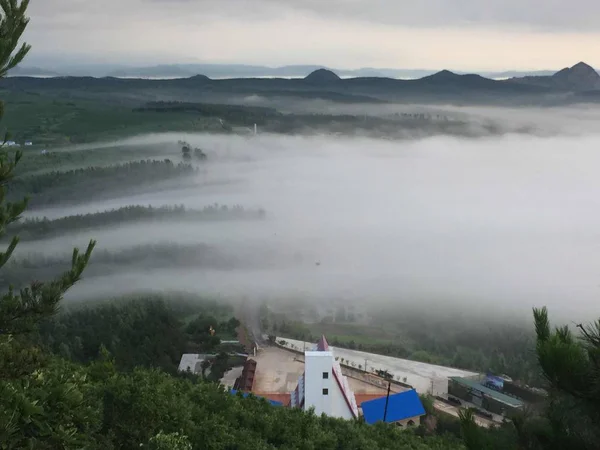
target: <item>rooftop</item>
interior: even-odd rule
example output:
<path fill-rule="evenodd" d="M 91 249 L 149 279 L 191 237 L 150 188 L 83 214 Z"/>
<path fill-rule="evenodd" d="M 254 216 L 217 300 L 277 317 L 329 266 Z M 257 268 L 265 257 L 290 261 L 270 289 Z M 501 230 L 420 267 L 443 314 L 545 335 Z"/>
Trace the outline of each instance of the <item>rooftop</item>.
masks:
<path fill-rule="evenodd" d="M 417 393 L 414 389 L 401 393 L 390 395 L 388 405 L 386 419 L 386 423 L 393 423 L 415 417 L 419 417 L 426 414 L 425 410 Z M 366 423 L 373 424 L 383 420 L 385 412 L 386 400 L 386 396 L 377 399 L 363 402 L 361 406 L 363 411 L 363 415 Z"/>
<path fill-rule="evenodd" d="M 254 393 L 255 396 L 264 398 L 270 401 L 278 402 L 285 406 L 290 406 L 291 393 Z"/>
<path fill-rule="evenodd" d="M 318 342 L 316 347 L 317 351 L 329 351 L 329 345 L 324 335 L 322 335 L 322 336 Z"/>
<path fill-rule="evenodd" d="M 506 404 L 512 407 L 520 407 L 524 404 L 522 401 L 514 397 L 509 396 L 493 389 L 491 389 L 477 382 L 477 381 L 466 378 L 454 377 L 450 377 L 451 380 L 460 384 L 466 387 L 477 390 L 490 397 L 496 400 Z"/>
<path fill-rule="evenodd" d="M 178 369 L 181 372 L 185 372 L 189 371 L 193 373 L 199 373 L 201 370 L 200 363 L 206 359 L 214 355 L 200 354 L 183 354 L 181 358 L 180 363 Z"/>
<path fill-rule="evenodd" d="M 317 357 L 329 357 L 333 356 L 333 353 L 329 351 L 306 351 L 305 354 L 305 356 Z"/>
<path fill-rule="evenodd" d="M 261 398 L 265 398 L 271 405 L 276 406 L 282 406 L 285 404 L 281 401 L 273 400 L 269 398 L 267 398 L 257 395 L 252 394 L 256 397 Z M 251 395 L 250 393 L 244 392 L 240 392 L 241 395 L 245 398 Z M 233 395 L 237 395 L 238 391 L 233 389 L 229 392 Z"/>
<path fill-rule="evenodd" d="M 385 394 L 378 393 L 376 394 L 359 394 L 355 393 L 355 399 L 358 407 L 361 407 L 362 403 L 373 400 L 378 399 L 382 397 L 385 397 Z"/>

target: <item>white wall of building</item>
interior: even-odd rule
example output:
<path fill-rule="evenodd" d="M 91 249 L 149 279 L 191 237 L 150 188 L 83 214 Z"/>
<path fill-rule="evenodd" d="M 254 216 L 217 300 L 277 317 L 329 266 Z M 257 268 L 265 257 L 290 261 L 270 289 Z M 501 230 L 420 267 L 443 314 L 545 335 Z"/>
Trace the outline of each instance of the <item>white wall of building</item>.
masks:
<path fill-rule="evenodd" d="M 333 355 L 329 352 L 318 352 L 307 351 L 305 354 L 305 410 L 314 407 L 317 415 L 323 414 L 333 415 L 333 409 L 331 400 L 334 396 L 333 389 L 333 384 L 332 363 Z M 327 389 L 327 395 L 323 394 L 323 389 Z M 327 379 L 323 378 L 323 373 L 327 374 Z"/>
<path fill-rule="evenodd" d="M 344 395 L 336 379 L 333 371 L 334 359 L 332 352 L 326 351 L 307 351 L 305 354 L 305 378 L 304 409 L 314 408 L 317 415 L 324 414 L 329 416 L 347 419 L 353 419 L 352 411 L 349 407 Z M 327 390 L 325 394 L 324 389 Z"/>

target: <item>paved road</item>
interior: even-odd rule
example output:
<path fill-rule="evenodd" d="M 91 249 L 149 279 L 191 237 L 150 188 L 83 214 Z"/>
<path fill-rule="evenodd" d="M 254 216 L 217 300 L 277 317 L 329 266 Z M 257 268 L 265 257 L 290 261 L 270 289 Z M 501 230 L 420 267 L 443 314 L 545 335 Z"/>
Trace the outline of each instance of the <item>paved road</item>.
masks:
<path fill-rule="evenodd" d="M 259 305 L 255 302 L 251 300 L 248 300 L 240 307 L 241 317 L 238 318 L 246 328 L 252 340 L 260 347 L 268 346 L 268 341 L 263 335 L 261 328 L 261 325 L 259 313 Z"/>

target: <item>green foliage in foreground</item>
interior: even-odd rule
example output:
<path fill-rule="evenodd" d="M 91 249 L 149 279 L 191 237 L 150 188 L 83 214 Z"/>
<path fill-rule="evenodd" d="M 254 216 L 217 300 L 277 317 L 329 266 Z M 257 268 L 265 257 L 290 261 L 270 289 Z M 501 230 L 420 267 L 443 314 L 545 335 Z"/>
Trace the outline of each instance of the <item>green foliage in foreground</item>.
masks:
<path fill-rule="evenodd" d="M 273 407 L 262 400 L 235 398 L 214 384 L 134 366 L 160 366 L 164 356 L 183 333 L 198 346 L 212 346 L 214 342 L 205 331 L 216 323 L 217 332 L 231 332 L 239 323 L 234 319 L 225 320 L 229 309 L 210 302 L 199 306 L 218 313 L 217 318 L 207 311 L 199 314 L 184 327 L 178 319 L 198 307 L 188 302 L 167 303 L 149 300 L 74 309 L 42 325 L 41 343 L 49 343 L 60 353 L 79 361 L 88 361 L 90 366 L 73 364 L 56 357 L 40 354 L 40 349 L 23 340 L 17 348 L 14 342 L 4 344 L 21 350 L 20 356 L 32 355 L 32 364 L 18 374 L 0 369 L 0 394 L 5 402 L 0 408 L 0 442 L 9 442 L 8 448 L 128 448 L 140 445 L 188 445 L 200 449 L 246 448 L 417 449 L 520 450 L 595 449 L 600 430 L 595 386 L 586 382 L 595 380 L 599 371 L 594 362 L 598 347 L 598 325 L 586 328 L 583 342 L 575 342 L 562 327 L 553 333 L 548 329 L 546 311 L 536 312 L 540 363 L 550 384 L 551 400 L 539 417 L 518 416 L 496 429 L 486 430 L 475 425 L 473 411 L 462 411 L 460 429 L 455 419 L 438 417 L 431 429 L 426 419 L 424 426 L 412 431 L 381 424 L 369 426 L 359 421 L 346 421 L 307 414 L 299 410 Z M 6 351 L 2 360 L 3 365 L 18 362 Z M 229 366 L 225 358 L 219 376 Z M 87 355 L 77 354 L 82 349 L 92 349 Z M 432 405 L 426 402 L 428 414 L 432 414 Z M 112 348 L 116 353 L 113 357 L 107 347 Z"/>
<path fill-rule="evenodd" d="M 463 411 L 461 415 L 461 426 L 465 444 L 469 450 L 496 450 L 502 448 L 512 448 L 520 450 L 562 450 L 566 449 L 589 450 L 598 450 L 600 440 L 600 320 L 588 326 L 579 325 L 581 333 L 576 337 L 566 325 L 551 330 L 547 309 L 534 309 L 536 336 L 536 352 L 540 366 L 547 383 L 549 398 L 542 413 L 537 416 L 520 415 L 512 418 L 513 438 L 507 442 L 499 440 L 495 432 L 487 432 L 475 426 L 473 411 Z"/>
<path fill-rule="evenodd" d="M 544 448 L 556 449 L 569 448 L 587 450 L 600 449 L 600 319 L 587 326 L 579 325 L 580 335 L 575 337 L 567 326 L 551 329 L 547 309 L 543 308 L 534 310 L 537 344 L 536 351 L 539 363 L 551 390 L 551 401 L 548 406 L 547 417 L 548 432 L 543 437 Z M 538 437 L 540 432 L 533 432 L 534 437 Z"/>
<path fill-rule="evenodd" d="M 265 218 L 266 213 L 263 209 L 249 210 L 237 205 L 232 207 L 215 204 L 198 210 L 186 209 L 183 205 L 158 207 L 133 205 L 107 211 L 82 215 L 68 216 L 52 220 L 45 218 L 32 218 L 10 225 L 10 231 L 19 235 L 22 241 L 42 239 L 92 228 L 103 227 L 130 222 L 143 221 L 205 221 L 236 220 L 257 220 Z"/>
<path fill-rule="evenodd" d="M 19 178 L 12 182 L 10 188 L 10 198 L 20 198 L 26 196 L 34 195 L 31 204 L 35 206 L 75 202 L 92 198 L 100 198 L 104 195 L 123 191 L 127 192 L 149 183 L 167 180 L 194 174 L 196 170 L 189 164 L 175 164 L 169 160 L 160 161 L 154 160 L 147 160 L 106 167 L 92 167 L 61 172 L 52 172 Z"/>
<path fill-rule="evenodd" d="M 354 422 L 315 416 L 296 409 L 277 408 L 260 399 L 245 399 L 228 394 L 216 385 L 177 378 L 155 370 L 137 369 L 130 373 L 118 373 L 106 354 L 105 358 L 85 367 L 54 359 L 46 367 L 18 380 L 4 380 L 0 385 L 0 394 L 3 400 L 0 410 L 0 441 L 9 449 L 33 448 L 40 449 L 75 448 L 98 449 L 132 449 L 148 443 L 159 433 L 179 433 L 189 441 L 194 449 L 323 449 L 406 449 L 421 450 L 463 449 L 462 445 L 455 440 L 435 437 L 423 438 L 390 426 L 370 426 Z"/>

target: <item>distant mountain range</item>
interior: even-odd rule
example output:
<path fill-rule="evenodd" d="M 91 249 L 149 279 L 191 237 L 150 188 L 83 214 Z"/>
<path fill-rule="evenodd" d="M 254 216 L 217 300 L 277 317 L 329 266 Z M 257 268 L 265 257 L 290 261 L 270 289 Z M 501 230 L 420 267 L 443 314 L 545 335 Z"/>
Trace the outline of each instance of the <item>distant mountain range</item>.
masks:
<path fill-rule="evenodd" d="M 97 78 L 91 77 L 25 77 L 15 76 L 0 80 L 0 88 L 34 92 L 41 92 L 70 97 L 91 98 L 101 101 L 126 102 L 134 106 L 146 101 L 233 103 L 244 103 L 251 102 L 256 106 L 277 100 L 284 106 L 290 104 L 290 99 L 321 100 L 350 103 L 386 102 L 405 103 L 497 104 L 558 105 L 588 102 L 600 103 L 600 75 L 589 65 L 582 62 L 548 75 L 531 75 L 497 80 L 474 74 L 460 74 L 445 70 L 415 79 L 405 80 L 387 77 L 367 76 L 346 78 L 331 70 L 318 68 L 302 78 L 287 77 L 263 78 L 257 77 L 221 78 L 204 74 L 185 77 L 185 72 L 173 69 L 170 77 L 151 77 L 152 70 L 147 71 L 144 78 L 129 79 L 122 74 L 117 73 L 110 77 Z"/>
<path fill-rule="evenodd" d="M 380 77 L 402 79 L 414 79 L 434 74 L 436 70 L 415 69 L 363 68 L 354 70 L 342 69 L 333 69 L 316 65 L 291 65 L 279 67 L 272 67 L 253 65 L 229 64 L 174 64 L 143 67 L 109 66 L 103 66 L 97 65 L 65 65 L 61 67 L 44 68 L 40 67 L 18 67 L 10 72 L 10 76 L 40 76 L 44 77 L 61 76 L 81 76 L 133 78 L 187 78 L 201 73 L 211 78 L 240 78 L 263 77 L 302 78 L 319 69 L 326 69 L 334 72 L 342 78 L 359 77 Z M 549 76 L 557 71 L 519 71 L 481 72 L 482 76 L 494 79 L 503 79 L 515 77 L 536 76 Z M 458 75 L 466 72 L 456 71 Z"/>

